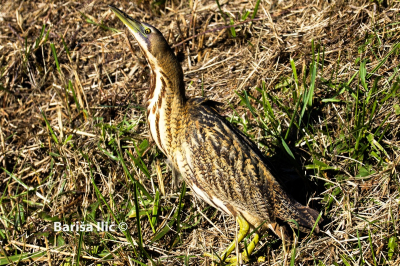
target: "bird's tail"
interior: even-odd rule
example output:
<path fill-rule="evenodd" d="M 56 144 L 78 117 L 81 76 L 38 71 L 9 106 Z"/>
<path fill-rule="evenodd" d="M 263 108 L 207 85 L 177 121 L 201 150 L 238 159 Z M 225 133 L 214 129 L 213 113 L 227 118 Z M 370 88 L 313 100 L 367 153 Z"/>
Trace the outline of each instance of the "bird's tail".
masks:
<path fill-rule="evenodd" d="M 316 223 L 319 213 L 315 210 L 309 207 L 303 205 L 292 199 L 292 203 L 295 210 L 292 214 L 292 217 L 287 217 L 289 218 L 288 222 L 291 226 L 292 227 L 296 229 L 297 225 L 291 221 L 289 220 L 294 220 L 298 223 L 299 227 L 299 230 L 303 232 L 310 232 L 312 228 L 314 228 L 314 232 L 319 233 L 320 229 L 318 224 L 324 219 L 320 218 L 318 222 L 319 223 Z"/>
<path fill-rule="evenodd" d="M 296 230 L 298 229 L 303 232 L 308 233 L 314 228 L 314 232 L 319 233 L 320 229 L 318 224 L 324 219 L 320 218 L 317 224 L 316 222 L 320 213 L 315 210 L 309 207 L 303 205 L 287 195 L 281 196 L 285 194 L 281 193 L 280 192 L 280 196 L 276 198 L 278 202 L 275 202 L 275 206 L 278 219 L 289 224 L 292 228 Z"/>
<path fill-rule="evenodd" d="M 288 223 L 296 232 L 298 228 L 301 232 L 308 233 L 314 228 L 314 232 L 318 233 L 320 230 L 318 224 L 324 219 L 320 218 L 317 224 L 316 222 L 319 214 L 316 210 L 311 208 L 304 206 L 293 199 L 290 199 L 291 203 L 290 206 L 285 205 L 286 210 L 277 211 L 280 215 L 276 218 L 280 218 L 274 223 L 268 224 L 268 228 L 272 230 L 279 238 L 286 241 L 290 243 L 293 239 L 292 238 L 292 233 L 289 228 Z M 292 222 L 296 220 L 296 223 Z M 282 205 L 278 205 L 282 207 Z M 286 224 L 283 222 L 287 222 Z"/>

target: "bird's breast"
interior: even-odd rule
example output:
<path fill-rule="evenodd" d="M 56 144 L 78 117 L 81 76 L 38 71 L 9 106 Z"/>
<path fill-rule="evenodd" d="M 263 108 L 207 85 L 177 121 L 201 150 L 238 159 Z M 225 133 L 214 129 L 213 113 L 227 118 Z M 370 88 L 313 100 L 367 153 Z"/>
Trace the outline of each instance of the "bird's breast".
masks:
<path fill-rule="evenodd" d="M 153 113 L 152 110 L 148 111 L 148 122 L 150 133 L 153 139 L 160 150 L 165 154 L 167 154 L 167 150 L 165 146 L 165 141 L 162 139 L 164 136 L 163 132 L 165 132 L 165 115 L 163 111 L 164 110 L 157 110 L 157 111 Z"/>
<path fill-rule="evenodd" d="M 236 216 L 236 211 L 233 206 L 223 200 L 219 199 L 218 195 L 215 195 L 210 188 L 199 180 L 204 180 L 204 176 L 202 177 L 200 172 L 196 171 L 194 168 L 196 158 L 193 152 L 184 141 L 179 149 L 177 149 L 174 155 L 176 167 L 181 174 L 186 183 L 189 185 L 196 196 L 215 208 L 226 214 Z"/>

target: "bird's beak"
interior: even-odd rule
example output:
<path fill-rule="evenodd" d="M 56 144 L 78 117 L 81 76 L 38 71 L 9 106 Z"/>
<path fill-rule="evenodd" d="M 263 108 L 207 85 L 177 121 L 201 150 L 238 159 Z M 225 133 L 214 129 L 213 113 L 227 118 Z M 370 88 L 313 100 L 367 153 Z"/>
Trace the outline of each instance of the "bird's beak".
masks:
<path fill-rule="evenodd" d="M 121 21 L 130 29 L 132 33 L 141 33 L 145 38 L 146 36 L 145 32 L 144 34 L 144 29 L 141 23 L 138 21 L 134 19 L 122 11 L 115 7 L 111 5 L 109 5 L 110 8 Z"/>

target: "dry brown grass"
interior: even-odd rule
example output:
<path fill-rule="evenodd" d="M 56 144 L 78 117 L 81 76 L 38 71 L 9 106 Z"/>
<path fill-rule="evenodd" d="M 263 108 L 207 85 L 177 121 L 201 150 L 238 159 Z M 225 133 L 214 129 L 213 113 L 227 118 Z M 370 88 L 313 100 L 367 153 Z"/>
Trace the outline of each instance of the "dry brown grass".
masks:
<path fill-rule="evenodd" d="M 189 190 L 180 202 L 181 185 L 175 186 L 163 155 L 149 139 L 143 106 L 146 90 L 149 86 L 149 69 L 136 43 L 107 7 L 108 2 L 5 1 L 0 8 L 0 231 L 0 264 L 58 265 L 75 261 L 90 265 L 95 263 L 133 265 L 135 260 L 150 265 L 149 257 L 160 265 L 210 265 L 211 261 L 201 256 L 206 251 L 221 252 L 235 236 L 235 221 L 194 198 Z M 248 11 L 253 12 L 257 1 L 219 1 L 226 18 L 236 24 L 236 39 L 227 28 L 215 1 L 168 1 L 160 6 L 137 0 L 133 2 L 121 1 L 116 5 L 136 18 L 158 27 L 175 48 L 184 70 L 188 96 L 203 96 L 224 103 L 224 115 L 254 139 L 284 174 L 282 178 L 290 191 L 298 200 L 322 211 L 325 221 L 321 234 L 299 237 L 294 253 L 292 247 L 284 248 L 276 236 L 268 234 L 262 238 L 255 257 L 265 256 L 268 261 L 259 265 L 289 265 L 293 257 L 296 265 L 400 265 L 400 258 L 397 248 L 399 229 L 399 69 L 400 5 L 398 1 L 279 1 L 260 1 L 256 19 L 251 23 L 241 23 L 240 18 Z M 126 221 L 133 241 L 121 232 L 105 233 L 54 232 L 54 221 L 69 223 L 83 221 Z M 139 248 L 137 218 L 128 218 L 135 210 L 134 180 L 139 181 L 152 197 L 161 192 L 159 214 L 154 233 L 144 210 L 153 210 L 153 203 L 142 193 L 138 200 L 141 213 L 140 225 L 145 251 Z M 297 100 L 314 84 L 313 104 L 306 108 L 302 123 L 298 124 L 302 103 L 296 107 Z M 311 78 L 313 39 L 315 54 L 321 51 L 316 78 Z M 252 110 L 239 96 L 245 92 L 251 96 Z M 300 81 L 296 85 L 290 59 L 294 61 Z M 171 231 L 157 241 L 150 241 L 169 226 Z M 285 140 L 295 159 L 289 156 L 281 140 Z M 296 114 L 294 124 L 289 127 L 292 113 Z M 272 113 L 267 113 L 267 101 L 272 107 Z M 39 38 L 43 24 L 45 28 L 43 37 Z M 58 69 L 51 43 L 58 58 Z M 366 69 L 365 84 L 361 73 Z"/>

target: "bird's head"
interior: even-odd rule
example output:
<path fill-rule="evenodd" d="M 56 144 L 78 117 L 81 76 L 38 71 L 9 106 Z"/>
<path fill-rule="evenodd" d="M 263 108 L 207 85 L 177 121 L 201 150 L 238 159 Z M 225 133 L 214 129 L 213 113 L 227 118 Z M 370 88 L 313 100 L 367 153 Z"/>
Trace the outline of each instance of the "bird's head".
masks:
<path fill-rule="evenodd" d="M 170 81 L 167 90 L 171 91 L 177 99 L 183 102 L 185 99 L 185 93 L 183 77 L 183 72 L 178 60 L 167 42 L 160 31 L 154 27 L 146 23 L 140 22 L 134 19 L 122 11 L 115 7 L 110 5 L 109 7 L 116 15 L 127 27 L 137 41 L 151 68 L 156 79 L 160 79 L 161 83 L 161 76 Z M 152 84 L 149 93 L 150 96 L 154 90 L 156 80 Z"/>
<path fill-rule="evenodd" d="M 115 7 L 110 5 L 110 8 L 116 15 L 127 27 L 137 41 L 142 51 L 146 57 L 153 70 L 157 66 L 170 68 L 165 64 L 172 64 L 176 66 L 177 60 L 170 47 L 160 31 L 154 27 L 146 23 L 138 21 L 128 15 L 122 11 Z"/>

